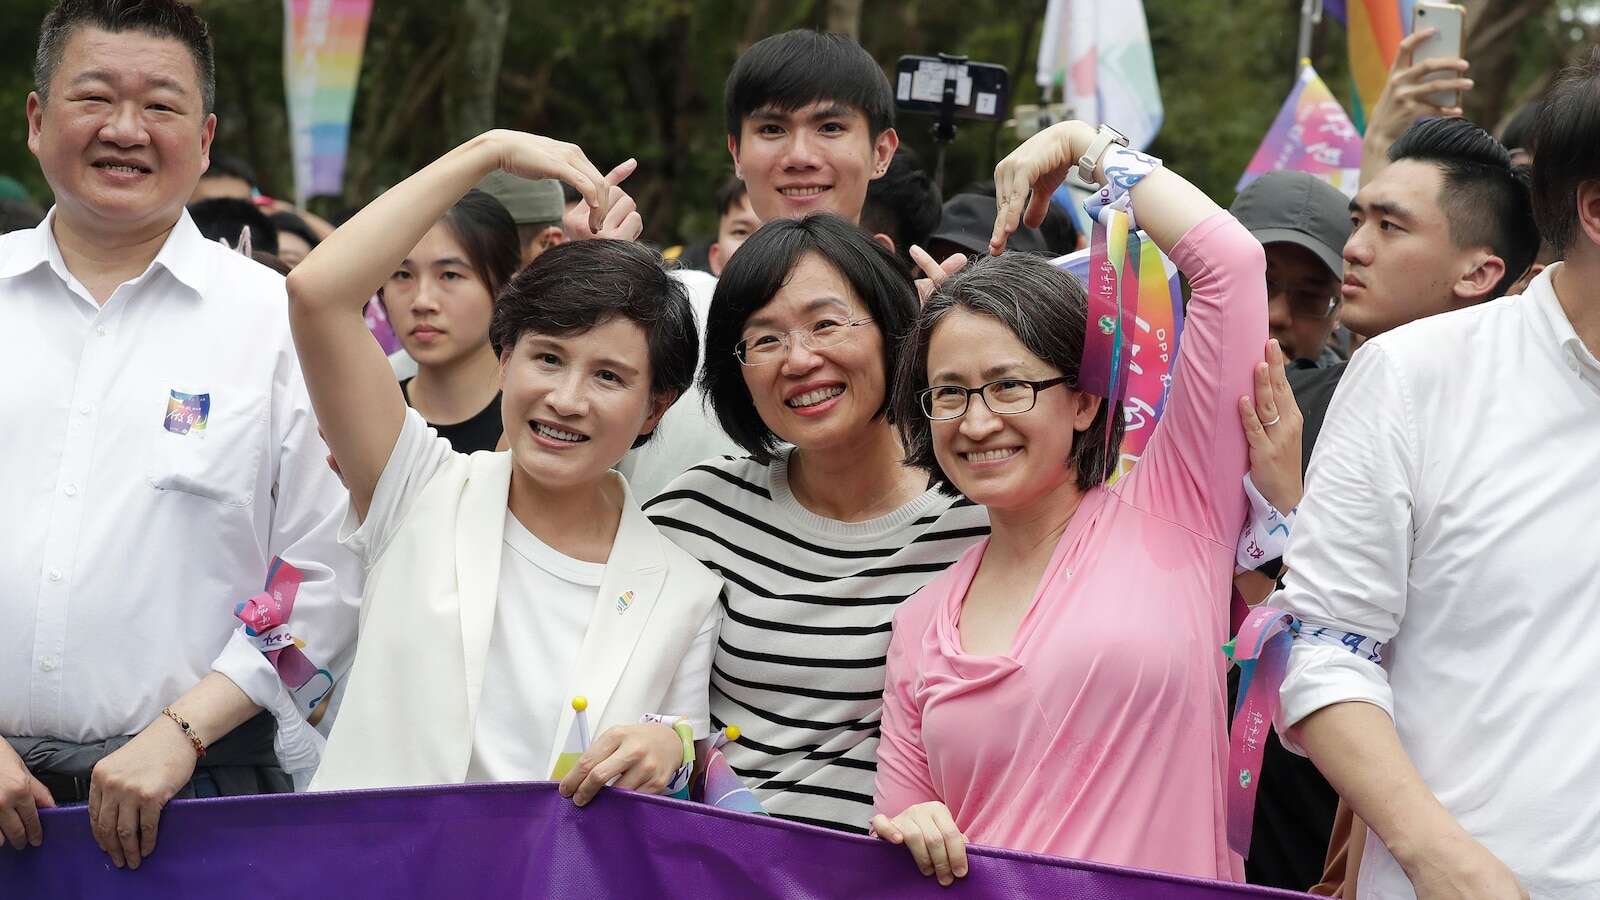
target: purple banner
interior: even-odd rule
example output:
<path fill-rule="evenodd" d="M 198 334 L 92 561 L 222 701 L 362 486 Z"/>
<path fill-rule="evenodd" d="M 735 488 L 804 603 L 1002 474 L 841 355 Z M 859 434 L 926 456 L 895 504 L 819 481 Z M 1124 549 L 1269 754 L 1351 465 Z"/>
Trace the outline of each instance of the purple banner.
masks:
<path fill-rule="evenodd" d="M 906 849 L 866 838 L 659 797 L 607 790 L 583 810 L 558 796 L 552 783 L 539 782 L 182 801 L 171 802 L 161 820 L 158 847 L 137 871 L 116 869 L 94 843 L 83 807 L 42 811 L 45 844 L 19 853 L 0 843 L 0 893 L 9 898 L 132 900 L 178 897 L 279 900 L 298 897 L 385 898 L 691 897 L 817 897 L 872 896 L 964 898 L 1072 897 L 1147 900 L 1225 900 L 1303 895 L 982 848 L 970 850 L 970 874 L 948 890 L 919 874 Z"/>

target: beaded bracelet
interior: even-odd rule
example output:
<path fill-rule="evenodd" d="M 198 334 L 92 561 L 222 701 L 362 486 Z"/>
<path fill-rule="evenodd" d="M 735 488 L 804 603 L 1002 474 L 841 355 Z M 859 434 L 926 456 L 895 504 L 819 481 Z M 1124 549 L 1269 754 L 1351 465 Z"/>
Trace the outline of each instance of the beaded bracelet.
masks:
<path fill-rule="evenodd" d="M 207 749 L 204 743 L 192 728 L 188 722 L 177 714 L 169 707 L 165 707 L 161 712 L 179 726 L 194 748 L 198 758 L 206 755 Z"/>

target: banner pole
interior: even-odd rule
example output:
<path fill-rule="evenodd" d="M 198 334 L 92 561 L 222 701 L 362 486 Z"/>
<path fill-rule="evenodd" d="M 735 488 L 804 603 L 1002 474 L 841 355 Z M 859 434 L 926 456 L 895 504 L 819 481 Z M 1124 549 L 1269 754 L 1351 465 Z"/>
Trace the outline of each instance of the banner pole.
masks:
<path fill-rule="evenodd" d="M 1323 14 L 1323 0 L 1302 0 L 1300 24 L 1297 51 L 1295 59 L 1295 71 L 1297 79 L 1302 60 L 1310 58 L 1311 54 L 1311 47 L 1314 25 L 1320 22 Z"/>

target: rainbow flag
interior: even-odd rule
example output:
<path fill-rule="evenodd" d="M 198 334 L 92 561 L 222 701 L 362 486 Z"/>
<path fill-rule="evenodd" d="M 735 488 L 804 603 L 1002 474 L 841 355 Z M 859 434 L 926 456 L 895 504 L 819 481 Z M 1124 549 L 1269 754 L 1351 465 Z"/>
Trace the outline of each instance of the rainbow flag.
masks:
<path fill-rule="evenodd" d="M 721 748 L 730 741 L 736 741 L 741 733 L 736 725 L 729 725 L 723 731 L 706 741 L 707 763 L 698 781 L 691 785 L 690 798 L 717 808 L 759 815 L 767 815 L 760 802 L 732 770 Z"/>
<path fill-rule="evenodd" d="M 291 134 L 296 204 L 303 207 L 308 197 L 341 193 L 355 91 L 373 0 L 284 0 L 285 28 L 284 51 L 285 88 Z"/>
<path fill-rule="evenodd" d="M 1327 181 L 1350 197 L 1358 190 L 1363 141 L 1356 128 L 1308 60 L 1303 60 L 1296 84 L 1236 186 L 1238 191 L 1268 171 L 1284 169 L 1307 172 Z"/>
<path fill-rule="evenodd" d="M 1324 10 L 1346 25 L 1348 52 L 1354 87 L 1352 102 L 1353 119 L 1357 128 L 1364 133 L 1366 113 L 1375 105 L 1397 53 L 1398 44 L 1410 31 L 1415 0 L 1326 0 Z"/>

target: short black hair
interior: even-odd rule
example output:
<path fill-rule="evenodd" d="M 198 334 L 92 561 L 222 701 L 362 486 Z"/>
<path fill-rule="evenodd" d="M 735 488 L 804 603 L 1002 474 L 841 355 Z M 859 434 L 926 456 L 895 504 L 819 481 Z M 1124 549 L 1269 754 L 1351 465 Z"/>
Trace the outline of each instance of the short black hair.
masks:
<path fill-rule="evenodd" d="M 475 188 L 469 191 L 447 211 L 440 220 L 467 254 L 467 261 L 493 298 L 517 271 L 521 263 L 521 244 L 513 218 L 501 202 L 486 192 Z"/>
<path fill-rule="evenodd" d="M 1533 206 L 1539 228 L 1548 243 L 1559 252 L 1566 253 L 1579 236 L 1577 198 L 1578 190 L 1583 183 L 1600 179 L 1600 93 L 1600 48 L 1593 48 L 1583 62 L 1565 69 L 1541 101 L 1533 130 L 1534 160 L 1532 178 Z"/>
<path fill-rule="evenodd" d="M 1520 106 L 1506 124 L 1499 138 L 1502 144 L 1509 150 L 1517 150 L 1532 151 L 1532 132 L 1538 109 L 1538 101 L 1531 101 Z"/>
<path fill-rule="evenodd" d="M 902 144 L 896 151 L 884 175 L 869 182 L 861 215 L 861 226 L 871 233 L 884 233 L 895 243 L 895 253 L 903 270 L 909 275 L 919 272 L 909 253 L 909 247 L 913 244 L 926 248 L 929 237 L 941 222 L 943 198 L 939 188 L 922 168 L 915 151 Z"/>
<path fill-rule="evenodd" d="M 241 235 L 245 230 L 249 231 L 252 250 L 274 254 L 278 253 L 278 230 L 270 219 L 251 201 L 233 197 L 219 197 L 198 201 L 188 207 L 189 213 L 199 231 L 209 240 L 225 240 L 231 248 L 239 244 Z"/>
<path fill-rule="evenodd" d="M 209 164 L 205 172 L 201 175 L 201 179 L 227 177 L 240 179 L 253 187 L 257 185 L 255 170 L 244 159 L 212 150 L 209 154 Z"/>
<path fill-rule="evenodd" d="M 718 188 L 714 196 L 715 208 L 719 219 L 728 213 L 748 192 L 745 183 L 736 176 L 729 176 Z"/>
<path fill-rule="evenodd" d="M 204 113 L 212 113 L 215 101 L 215 64 L 212 43 L 206 23 L 188 5 L 177 0 L 60 0 L 43 19 L 34 62 L 34 87 L 40 98 L 48 102 L 50 84 L 69 38 L 79 27 L 92 27 L 113 33 L 137 31 L 154 37 L 176 39 L 188 49 L 196 67 Z"/>
<path fill-rule="evenodd" d="M 780 439 L 758 415 L 734 349 L 749 318 L 774 298 L 805 254 L 816 254 L 839 272 L 866 308 L 882 335 L 885 384 L 889 383 L 898 363 L 902 336 L 907 333 L 916 315 L 917 296 L 890 253 L 858 226 L 832 214 L 820 213 L 797 219 L 777 219 L 764 224 L 727 263 L 717 283 L 707 318 L 705 361 L 700 383 L 725 433 L 761 463 L 770 462 Z M 875 416 L 890 416 L 888 396 Z"/>
<path fill-rule="evenodd" d="M 738 143 L 745 117 L 766 107 L 788 113 L 817 101 L 833 101 L 861 109 L 867 119 L 872 140 L 894 124 L 894 102 L 890 84 L 882 68 L 854 38 L 848 35 L 805 29 L 797 29 L 770 36 L 755 43 L 738 58 L 725 83 L 724 106 L 728 134 Z"/>
<path fill-rule="evenodd" d="M 546 251 L 513 277 L 499 293 L 490 326 L 491 343 L 510 351 L 525 334 L 573 336 L 623 316 L 646 331 L 652 395 L 678 397 L 692 384 L 699 353 L 698 333 L 686 287 L 669 273 L 660 255 L 639 242 L 608 239 L 566 241 Z M 639 437 L 632 446 L 643 446 L 655 432 Z"/>
<path fill-rule="evenodd" d="M 320 242 L 316 234 L 305 221 L 298 216 L 289 212 L 281 211 L 272 214 L 269 218 L 277 230 L 280 236 L 287 233 L 295 235 L 305 242 L 310 247 L 315 248 Z"/>
<path fill-rule="evenodd" d="M 1085 289 L 1079 280 L 1040 255 L 1010 251 L 998 257 L 982 257 L 938 286 L 923 307 L 910 335 L 895 378 L 894 402 L 907 465 L 928 472 L 933 484 L 949 495 L 959 493 L 940 466 L 933 449 L 932 427 L 921 408 L 919 394 L 928 387 L 928 353 L 933 330 L 956 308 L 993 317 L 1009 328 L 1028 351 L 1072 379 L 1066 384 L 1076 391 L 1080 363 L 1083 355 L 1088 314 Z M 1074 434 L 1071 456 L 1062 463 L 1074 471 L 1078 488 L 1085 491 L 1105 482 L 1116 469 L 1126 420 L 1117 403 L 1104 400 L 1087 430 Z"/>
<path fill-rule="evenodd" d="M 1416 122 L 1389 147 L 1388 158 L 1391 162 L 1410 160 L 1437 165 L 1443 177 L 1438 200 L 1448 222 L 1451 239 L 1458 248 L 1487 246 L 1505 262 L 1505 274 L 1486 299 L 1499 297 L 1526 272 L 1536 258 L 1540 237 L 1534 221 L 1527 180 L 1513 167 L 1508 149 L 1485 130 L 1465 119 L 1429 117 Z"/>

